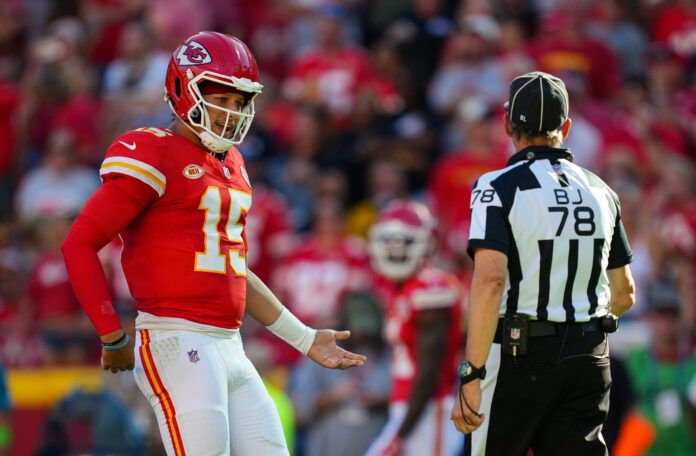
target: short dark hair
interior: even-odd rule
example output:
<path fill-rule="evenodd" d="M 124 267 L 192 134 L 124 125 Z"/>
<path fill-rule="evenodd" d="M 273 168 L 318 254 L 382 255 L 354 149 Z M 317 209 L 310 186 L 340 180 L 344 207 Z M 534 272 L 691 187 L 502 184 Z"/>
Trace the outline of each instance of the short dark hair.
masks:
<path fill-rule="evenodd" d="M 561 128 L 547 131 L 534 131 L 520 126 L 511 121 L 510 123 L 511 135 L 518 140 L 522 138 L 528 140 L 539 139 L 543 139 L 560 143 L 563 141 L 563 134 Z"/>

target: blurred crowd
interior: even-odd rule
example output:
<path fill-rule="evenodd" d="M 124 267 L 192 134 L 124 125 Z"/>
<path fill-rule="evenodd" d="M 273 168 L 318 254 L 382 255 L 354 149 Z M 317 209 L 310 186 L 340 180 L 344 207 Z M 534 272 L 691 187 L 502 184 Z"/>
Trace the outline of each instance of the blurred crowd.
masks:
<path fill-rule="evenodd" d="M 395 198 L 415 198 L 429 204 L 437 219 L 437 263 L 468 283 L 472 264 L 466 255 L 470 191 L 479 174 L 504 166 L 513 151 L 502 125 L 502 107 L 512 77 L 539 68 L 565 80 L 571 99 L 572 129 L 567 143 L 577 163 L 597 173 L 620 195 L 624 222 L 634 253 L 632 268 L 638 287 L 636 307 L 627 314 L 613 352 L 623 363 L 628 394 L 623 414 L 641 413 L 655 432 L 650 454 L 695 454 L 696 366 L 696 273 L 696 0 L 136 0 L 4 0 L 0 5 L 0 360 L 7 370 L 99 363 L 99 341 L 71 290 L 59 248 L 73 218 L 100 183 L 97 170 L 108 145 L 121 133 L 137 127 L 169 126 L 172 114 L 163 102 L 164 77 L 171 49 L 199 30 L 215 30 L 235 35 L 248 43 L 258 62 L 264 87 L 252 129 L 241 147 L 254 188 L 254 205 L 248 217 L 249 265 L 302 320 L 315 327 L 341 326 L 352 330 L 351 348 L 371 358 L 365 368 L 336 373 L 317 368 L 252 322 L 244 323 L 247 351 L 275 393 L 287 433 L 298 455 L 357 454 L 375 437 L 385 419 L 389 385 L 380 303 L 370 291 L 372 276 L 364 240 L 380 209 Z M 138 444 L 161 452 L 148 405 L 133 398 L 141 394 L 126 380 L 109 379 L 109 400 L 130 404 L 134 435 L 148 436 Z M 119 265 L 118 239 L 101 253 L 124 325 L 132 320 L 135 310 Z M 51 424 L 66 422 L 63 402 L 43 429 L 45 448 L 65 443 Z M 66 398 L 69 404 L 90 402 L 82 396 Z M 22 437 L 22 429 L 13 429 L 15 440 Z"/>

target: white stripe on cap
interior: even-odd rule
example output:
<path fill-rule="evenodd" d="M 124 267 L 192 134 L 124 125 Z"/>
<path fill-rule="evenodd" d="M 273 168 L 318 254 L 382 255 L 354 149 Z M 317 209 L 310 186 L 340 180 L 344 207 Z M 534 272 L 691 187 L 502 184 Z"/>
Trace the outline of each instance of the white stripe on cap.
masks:
<path fill-rule="evenodd" d="M 510 107 L 510 116 L 515 124 L 518 119 L 514 119 L 514 106 L 517 95 L 528 85 L 535 80 L 533 79 L 535 78 L 529 78 L 531 79 L 527 82 L 517 90 L 513 96 Z"/>
<path fill-rule="evenodd" d="M 540 75 L 539 74 L 540 90 L 540 119 L 538 131 L 541 132 L 542 130 L 543 118 L 544 112 L 544 108 L 543 87 L 543 80 L 544 78 Z"/>

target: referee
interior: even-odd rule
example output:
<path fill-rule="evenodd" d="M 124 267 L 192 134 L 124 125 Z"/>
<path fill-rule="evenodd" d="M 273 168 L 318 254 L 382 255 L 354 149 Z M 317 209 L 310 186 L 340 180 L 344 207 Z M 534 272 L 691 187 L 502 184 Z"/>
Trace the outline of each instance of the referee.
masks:
<path fill-rule="evenodd" d="M 505 116 L 505 128 L 518 152 L 510 158 L 507 168 L 481 175 L 472 193 L 469 253 L 475 260 L 470 296 L 466 360 L 459 365 L 460 391 L 450 415 L 458 430 L 472 435 L 467 444 L 467 455 L 524 456 L 531 447 L 535 456 L 556 455 L 607 455 L 607 450 L 601 432 L 608 411 L 610 379 L 607 333 L 617 329 L 619 317 L 634 304 L 634 285 L 629 266 L 632 255 L 621 220 L 620 205 L 616 194 L 594 174 L 574 164 L 572 152 L 561 147 L 570 130 L 568 93 L 562 80 L 542 72 L 531 72 L 512 80 Z"/>

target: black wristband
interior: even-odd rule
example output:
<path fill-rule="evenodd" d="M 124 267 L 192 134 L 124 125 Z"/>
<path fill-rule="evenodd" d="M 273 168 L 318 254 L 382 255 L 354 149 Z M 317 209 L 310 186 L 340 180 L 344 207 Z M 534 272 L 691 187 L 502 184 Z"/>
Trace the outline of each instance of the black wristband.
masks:
<path fill-rule="evenodd" d="M 110 347 L 117 346 L 123 343 L 127 336 L 127 333 L 123 332 L 125 333 L 118 339 L 112 342 L 101 342 L 102 346 L 105 347 Z"/>

